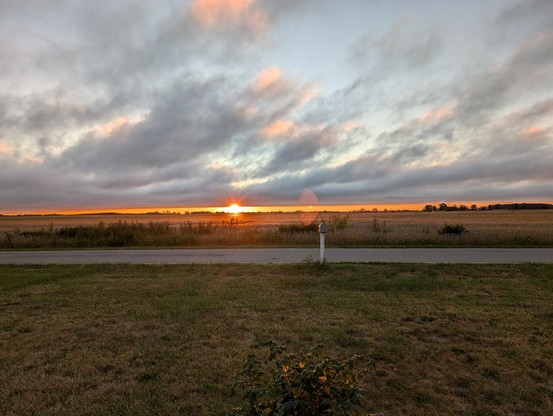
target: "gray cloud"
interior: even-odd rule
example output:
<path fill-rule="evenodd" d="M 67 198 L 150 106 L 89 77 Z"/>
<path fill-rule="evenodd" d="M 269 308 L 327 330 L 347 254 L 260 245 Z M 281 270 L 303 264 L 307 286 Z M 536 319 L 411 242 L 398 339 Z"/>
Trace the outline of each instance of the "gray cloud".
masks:
<path fill-rule="evenodd" d="M 315 191 L 322 203 L 360 203 L 401 202 L 447 200 L 469 200 L 501 198 L 513 199 L 520 194 L 527 197 L 533 195 L 551 199 L 551 189 L 549 185 L 553 177 L 550 167 L 552 160 L 549 154 L 536 152 L 522 157 L 512 156 L 492 161 L 484 158 L 477 160 L 464 160 L 443 167 L 410 169 L 393 169 L 395 165 L 385 167 L 386 163 L 367 158 L 336 169 L 322 168 L 301 176 L 287 176 L 268 184 L 253 188 L 254 193 L 262 201 L 271 195 L 292 203 L 297 196 L 297 190 L 307 187 Z M 525 188 L 533 190 L 528 193 Z M 379 175 L 375 173 L 380 169 Z"/>
<path fill-rule="evenodd" d="M 393 25 L 387 33 L 380 37 L 369 34 L 361 38 L 351 49 L 350 58 L 354 64 L 370 70 L 369 77 L 372 79 L 389 76 L 397 71 L 413 71 L 422 69 L 428 66 L 439 56 L 443 49 L 442 41 L 436 33 L 418 33 L 412 29 L 407 21 L 401 20 Z"/>
<path fill-rule="evenodd" d="M 327 148 L 337 140 L 336 134 L 331 130 L 316 132 L 309 132 L 305 134 L 287 141 L 284 145 L 280 146 L 274 154 L 272 159 L 260 172 L 261 177 L 277 174 L 284 172 L 296 172 L 305 169 L 311 169 L 318 164 L 314 159 L 321 152 L 330 150 Z"/>
<path fill-rule="evenodd" d="M 521 24 L 525 24 L 531 28 L 535 28 L 539 30 L 550 27 L 553 20 L 553 4 L 548 0 L 519 0 L 505 7 L 497 16 L 494 22 L 496 29 L 505 29 L 505 25 L 512 26 L 520 28 Z"/>
<path fill-rule="evenodd" d="M 89 171 L 102 170 L 112 172 L 135 168 L 155 168 L 200 158 L 205 160 L 211 152 L 219 151 L 232 140 L 233 136 L 240 131 L 243 121 L 233 110 L 232 103 L 226 102 L 221 93 L 226 87 L 223 79 L 214 79 L 207 81 L 188 80 L 179 85 L 173 85 L 172 90 L 159 98 L 146 118 L 136 123 L 123 126 L 104 138 L 93 134 L 85 136 L 82 140 L 64 152 L 59 158 L 60 163 Z"/>
<path fill-rule="evenodd" d="M 503 65 L 485 72 L 477 74 L 459 87 L 459 94 L 457 111 L 461 113 L 464 119 L 468 121 L 475 120 L 477 125 L 483 122 L 482 117 L 487 117 L 487 113 L 501 108 L 506 104 L 512 103 L 516 98 L 521 96 L 530 97 L 535 96 L 540 97 L 544 91 L 550 91 L 553 86 L 553 46 L 553 30 L 549 29 L 547 31 L 527 37 L 518 45 L 510 59 Z"/>

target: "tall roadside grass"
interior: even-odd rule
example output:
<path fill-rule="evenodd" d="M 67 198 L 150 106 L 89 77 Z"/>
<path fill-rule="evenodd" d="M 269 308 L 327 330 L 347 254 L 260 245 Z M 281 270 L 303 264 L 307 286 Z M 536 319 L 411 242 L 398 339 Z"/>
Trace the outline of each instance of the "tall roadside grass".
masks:
<path fill-rule="evenodd" d="M 321 214 L 311 223 L 303 223 L 290 217 L 289 221 L 278 222 L 244 221 L 239 217 L 231 217 L 218 221 L 120 221 L 62 225 L 48 225 L 20 227 L 0 231 L 0 249 L 24 249 L 124 247 L 311 247 L 318 245 L 318 223 L 323 220 L 330 226 L 326 241 L 328 247 L 553 247 L 553 215 L 547 214 L 531 216 L 514 212 L 507 215 L 485 216 L 479 213 L 464 214 L 436 213 L 390 213 L 358 215 L 340 214 Z"/>
<path fill-rule="evenodd" d="M 174 225 L 167 222 L 153 222 L 145 223 L 121 221 L 107 224 L 101 222 L 95 225 L 60 227 L 56 229 L 52 226 L 31 231 L 14 230 L 13 232 L 6 231 L 0 246 L 6 248 L 45 248 L 68 247 L 81 248 L 104 247 L 137 247 L 160 246 L 196 246 L 200 244 L 200 237 L 210 235 L 233 227 L 233 225 L 225 223 L 219 225 L 212 223 L 194 223 L 190 222 Z"/>
<path fill-rule="evenodd" d="M 248 246 L 282 246 L 291 243 L 297 245 L 309 245 L 318 227 L 288 226 L 281 228 L 274 226 L 269 228 L 256 226 L 247 226 L 239 227 L 236 222 L 187 222 L 179 224 L 172 224 L 168 222 L 155 222 L 143 223 L 122 221 L 108 224 L 101 223 L 94 225 L 61 227 L 57 228 L 51 226 L 29 231 L 16 230 L 4 232 L 0 239 L 0 248 L 7 249 L 40 248 L 48 248 L 153 247 Z"/>

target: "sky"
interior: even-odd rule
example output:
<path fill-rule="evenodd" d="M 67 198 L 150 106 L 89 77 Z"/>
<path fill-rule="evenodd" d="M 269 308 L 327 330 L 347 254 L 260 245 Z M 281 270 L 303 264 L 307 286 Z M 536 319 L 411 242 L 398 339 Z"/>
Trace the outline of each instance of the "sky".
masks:
<path fill-rule="evenodd" d="M 49 212 L 164 207 L 219 207 L 235 203 L 251 206 L 419 204 L 455 201 L 553 202 L 553 1 L 549 0 L 140 0 L 0 0 L 0 213 Z"/>

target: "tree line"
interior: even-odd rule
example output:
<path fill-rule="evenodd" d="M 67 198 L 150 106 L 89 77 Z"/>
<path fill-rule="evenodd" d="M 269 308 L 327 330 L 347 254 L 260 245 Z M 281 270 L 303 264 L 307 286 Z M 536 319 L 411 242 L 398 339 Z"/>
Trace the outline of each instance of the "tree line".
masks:
<path fill-rule="evenodd" d="M 422 211 L 426 212 L 445 211 L 466 211 L 489 210 L 510 210 L 545 209 L 553 209 L 553 204 L 545 203 L 519 203 L 497 204 L 493 204 L 477 206 L 476 204 L 467 205 L 463 204 L 457 205 L 458 204 L 448 205 L 445 203 L 440 203 L 438 206 L 429 204 L 425 205 Z"/>

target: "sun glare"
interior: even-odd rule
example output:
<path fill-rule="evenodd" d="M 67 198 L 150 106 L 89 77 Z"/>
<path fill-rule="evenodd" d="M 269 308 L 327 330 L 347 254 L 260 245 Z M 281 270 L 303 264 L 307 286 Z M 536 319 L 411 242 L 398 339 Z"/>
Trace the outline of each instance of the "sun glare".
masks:
<path fill-rule="evenodd" d="M 242 212 L 243 212 L 243 208 L 241 207 L 237 204 L 232 204 L 227 208 L 227 212 L 233 214 L 238 214 Z"/>

